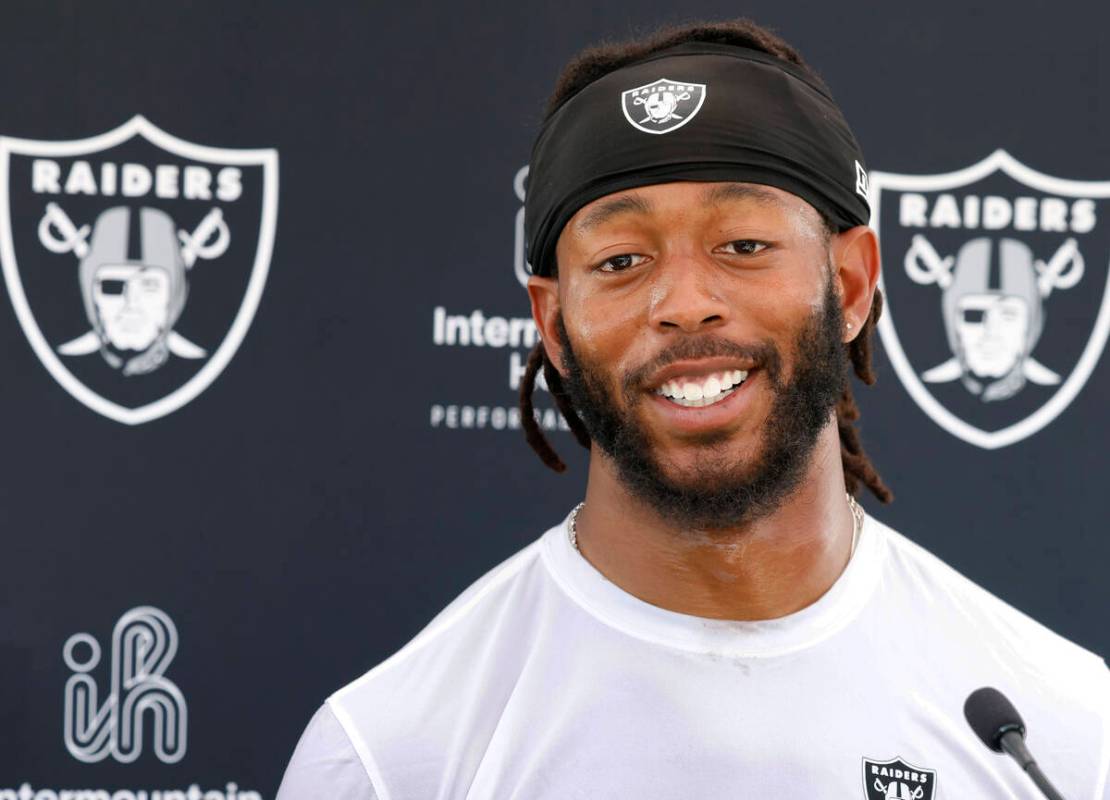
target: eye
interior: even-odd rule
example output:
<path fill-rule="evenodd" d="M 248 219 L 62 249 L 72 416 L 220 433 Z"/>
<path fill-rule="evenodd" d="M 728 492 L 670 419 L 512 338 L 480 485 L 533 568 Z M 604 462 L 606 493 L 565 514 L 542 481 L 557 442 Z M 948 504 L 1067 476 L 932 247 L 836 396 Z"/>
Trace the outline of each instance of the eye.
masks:
<path fill-rule="evenodd" d="M 723 247 L 725 251 L 731 254 L 744 255 L 754 255 L 766 249 L 768 245 L 766 243 L 754 240 L 737 240 L 726 243 Z"/>
<path fill-rule="evenodd" d="M 596 269 L 603 272 L 618 273 L 639 265 L 647 257 L 637 254 L 619 254 L 606 259 L 597 265 Z"/>

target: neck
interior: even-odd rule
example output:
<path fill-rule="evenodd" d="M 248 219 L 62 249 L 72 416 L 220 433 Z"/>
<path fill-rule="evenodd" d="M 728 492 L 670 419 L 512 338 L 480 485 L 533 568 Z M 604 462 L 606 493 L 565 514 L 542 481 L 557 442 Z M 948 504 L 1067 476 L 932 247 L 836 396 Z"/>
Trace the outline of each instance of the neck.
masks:
<path fill-rule="evenodd" d="M 798 488 L 773 513 L 734 529 L 692 532 L 675 526 L 627 491 L 617 476 L 615 466 L 595 450 L 592 455 L 585 504 L 577 518 L 578 543 L 583 555 L 614 584 L 644 601 L 672 611 L 708 618 L 743 620 L 777 619 L 806 607 L 822 596 L 842 573 L 850 557 L 854 527 L 853 515 L 846 501 L 839 442 L 835 425 L 824 430 Z"/>

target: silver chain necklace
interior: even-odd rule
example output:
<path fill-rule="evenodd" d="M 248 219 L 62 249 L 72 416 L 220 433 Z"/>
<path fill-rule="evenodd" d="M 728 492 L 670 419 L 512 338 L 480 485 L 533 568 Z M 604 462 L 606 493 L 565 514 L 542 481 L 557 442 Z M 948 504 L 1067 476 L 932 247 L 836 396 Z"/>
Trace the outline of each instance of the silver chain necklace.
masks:
<path fill-rule="evenodd" d="M 853 517 L 853 534 L 850 554 L 850 558 L 854 553 L 861 533 L 864 517 L 864 510 L 851 494 L 846 493 L 847 501 Z M 569 518 L 568 527 L 570 543 L 576 551 L 581 552 L 578 545 L 576 524 L 577 516 L 585 504 L 584 500 L 575 506 Z"/>

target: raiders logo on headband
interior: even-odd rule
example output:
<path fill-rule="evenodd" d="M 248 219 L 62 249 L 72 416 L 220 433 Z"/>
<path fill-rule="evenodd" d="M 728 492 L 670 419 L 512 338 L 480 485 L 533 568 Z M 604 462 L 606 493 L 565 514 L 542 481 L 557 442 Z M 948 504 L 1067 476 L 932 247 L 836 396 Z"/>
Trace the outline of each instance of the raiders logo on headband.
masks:
<path fill-rule="evenodd" d="M 625 118 L 637 129 L 649 134 L 665 134 L 680 128 L 692 119 L 702 107 L 706 94 L 706 85 L 662 78 L 622 93 L 622 108 Z"/>

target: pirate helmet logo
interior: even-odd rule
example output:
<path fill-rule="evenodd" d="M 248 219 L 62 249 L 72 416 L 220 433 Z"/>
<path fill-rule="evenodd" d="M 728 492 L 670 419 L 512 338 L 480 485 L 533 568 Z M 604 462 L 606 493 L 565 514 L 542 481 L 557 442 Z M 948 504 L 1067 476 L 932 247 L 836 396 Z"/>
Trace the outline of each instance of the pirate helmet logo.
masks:
<path fill-rule="evenodd" d="M 1018 239 L 979 237 L 964 243 L 956 257 L 940 258 L 923 235 L 915 235 L 905 260 L 907 275 L 918 284 L 936 283 L 942 289 L 942 307 L 946 336 L 954 357 L 922 374 L 924 381 L 937 384 L 960 378 L 968 391 L 986 401 L 1005 400 L 1020 392 L 1027 379 L 1041 385 L 1059 384 L 1060 376 L 1037 361 L 1031 354 L 1045 327 L 1045 301 L 1055 288 L 1073 288 L 1082 277 L 1085 265 L 1074 238 L 1067 239 L 1048 262 L 1036 260 L 1029 246 Z"/>
<path fill-rule="evenodd" d="M 1087 268 L 1091 260 L 1110 257 L 1110 228 L 1099 220 L 1109 213 L 1110 183 L 1063 181 L 1031 171 L 1001 150 L 966 170 L 935 176 L 911 176 L 872 172 L 872 225 L 879 234 L 885 261 L 881 285 L 888 303 L 878 326 L 888 357 L 911 396 L 936 423 L 968 442 L 989 449 L 1009 445 L 1038 431 L 1062 413 L 1087 380 L 1104 347 L 1110 327 L 1110 288 L 1106 271 Z M 1090 326 L 1084 334 L 1080 319 Z"/>
<path fill-rule="evenodd" d="M 633 89 L 625 90 L 621 95 L 622 110 L 627 121 L 637 129 L 646 133 L 663 134 L 676 130 L 690 121 L 700 110 L 705 100 L 706 85 L 663 78 Z"/>
<path fill-rule="evenodd" d="M 70 142 L 43 142 L 0 137 L 0 156 L 8 180 L 0 186 L 0 248 L 6 284 L 18 317 L 35 353 L 59 383 L 85 405 L 117 421 L 135 425 L 173 412 L 205 390 L 234 355 L 253 317 L 268 271 L 276 213 L 276 151 L 241 151 L 199 146 L 175 138 L 138 116 L 119 128 L 96 138 Z M 37 203 L 45 201 L 37 220 L 28 213 Z"/>
<path fill-rule="evenodd" d="M 159 209 L 141 207 L 134 212 L 122 205 L 102 212 L 91 229 L 91 242 L 84 242 L 90 226 L 76 227 L 59 205 L 50 202 L 38 230 L 43 245 L 54 253 L 71 250 L 79 257 L 78 282 L 91 331 L 56 348 L 64 356 L 81 356 L 98 351 L 107 363 L 127 376 L 146 374 L 164 365 L 170 354 L 191 360 L 206 357 L 206 351 L 172 329 L 185 307 L 188 290 L 185 273 L 199 258 L 212 259 L 226 251 L 231 235 L 218 207 L 211 210 L 193 234 L 175 230 L 173 218 Z M 132 225 L 139 226 L 141 250 L 129 259 L 128 246 Z"/>

